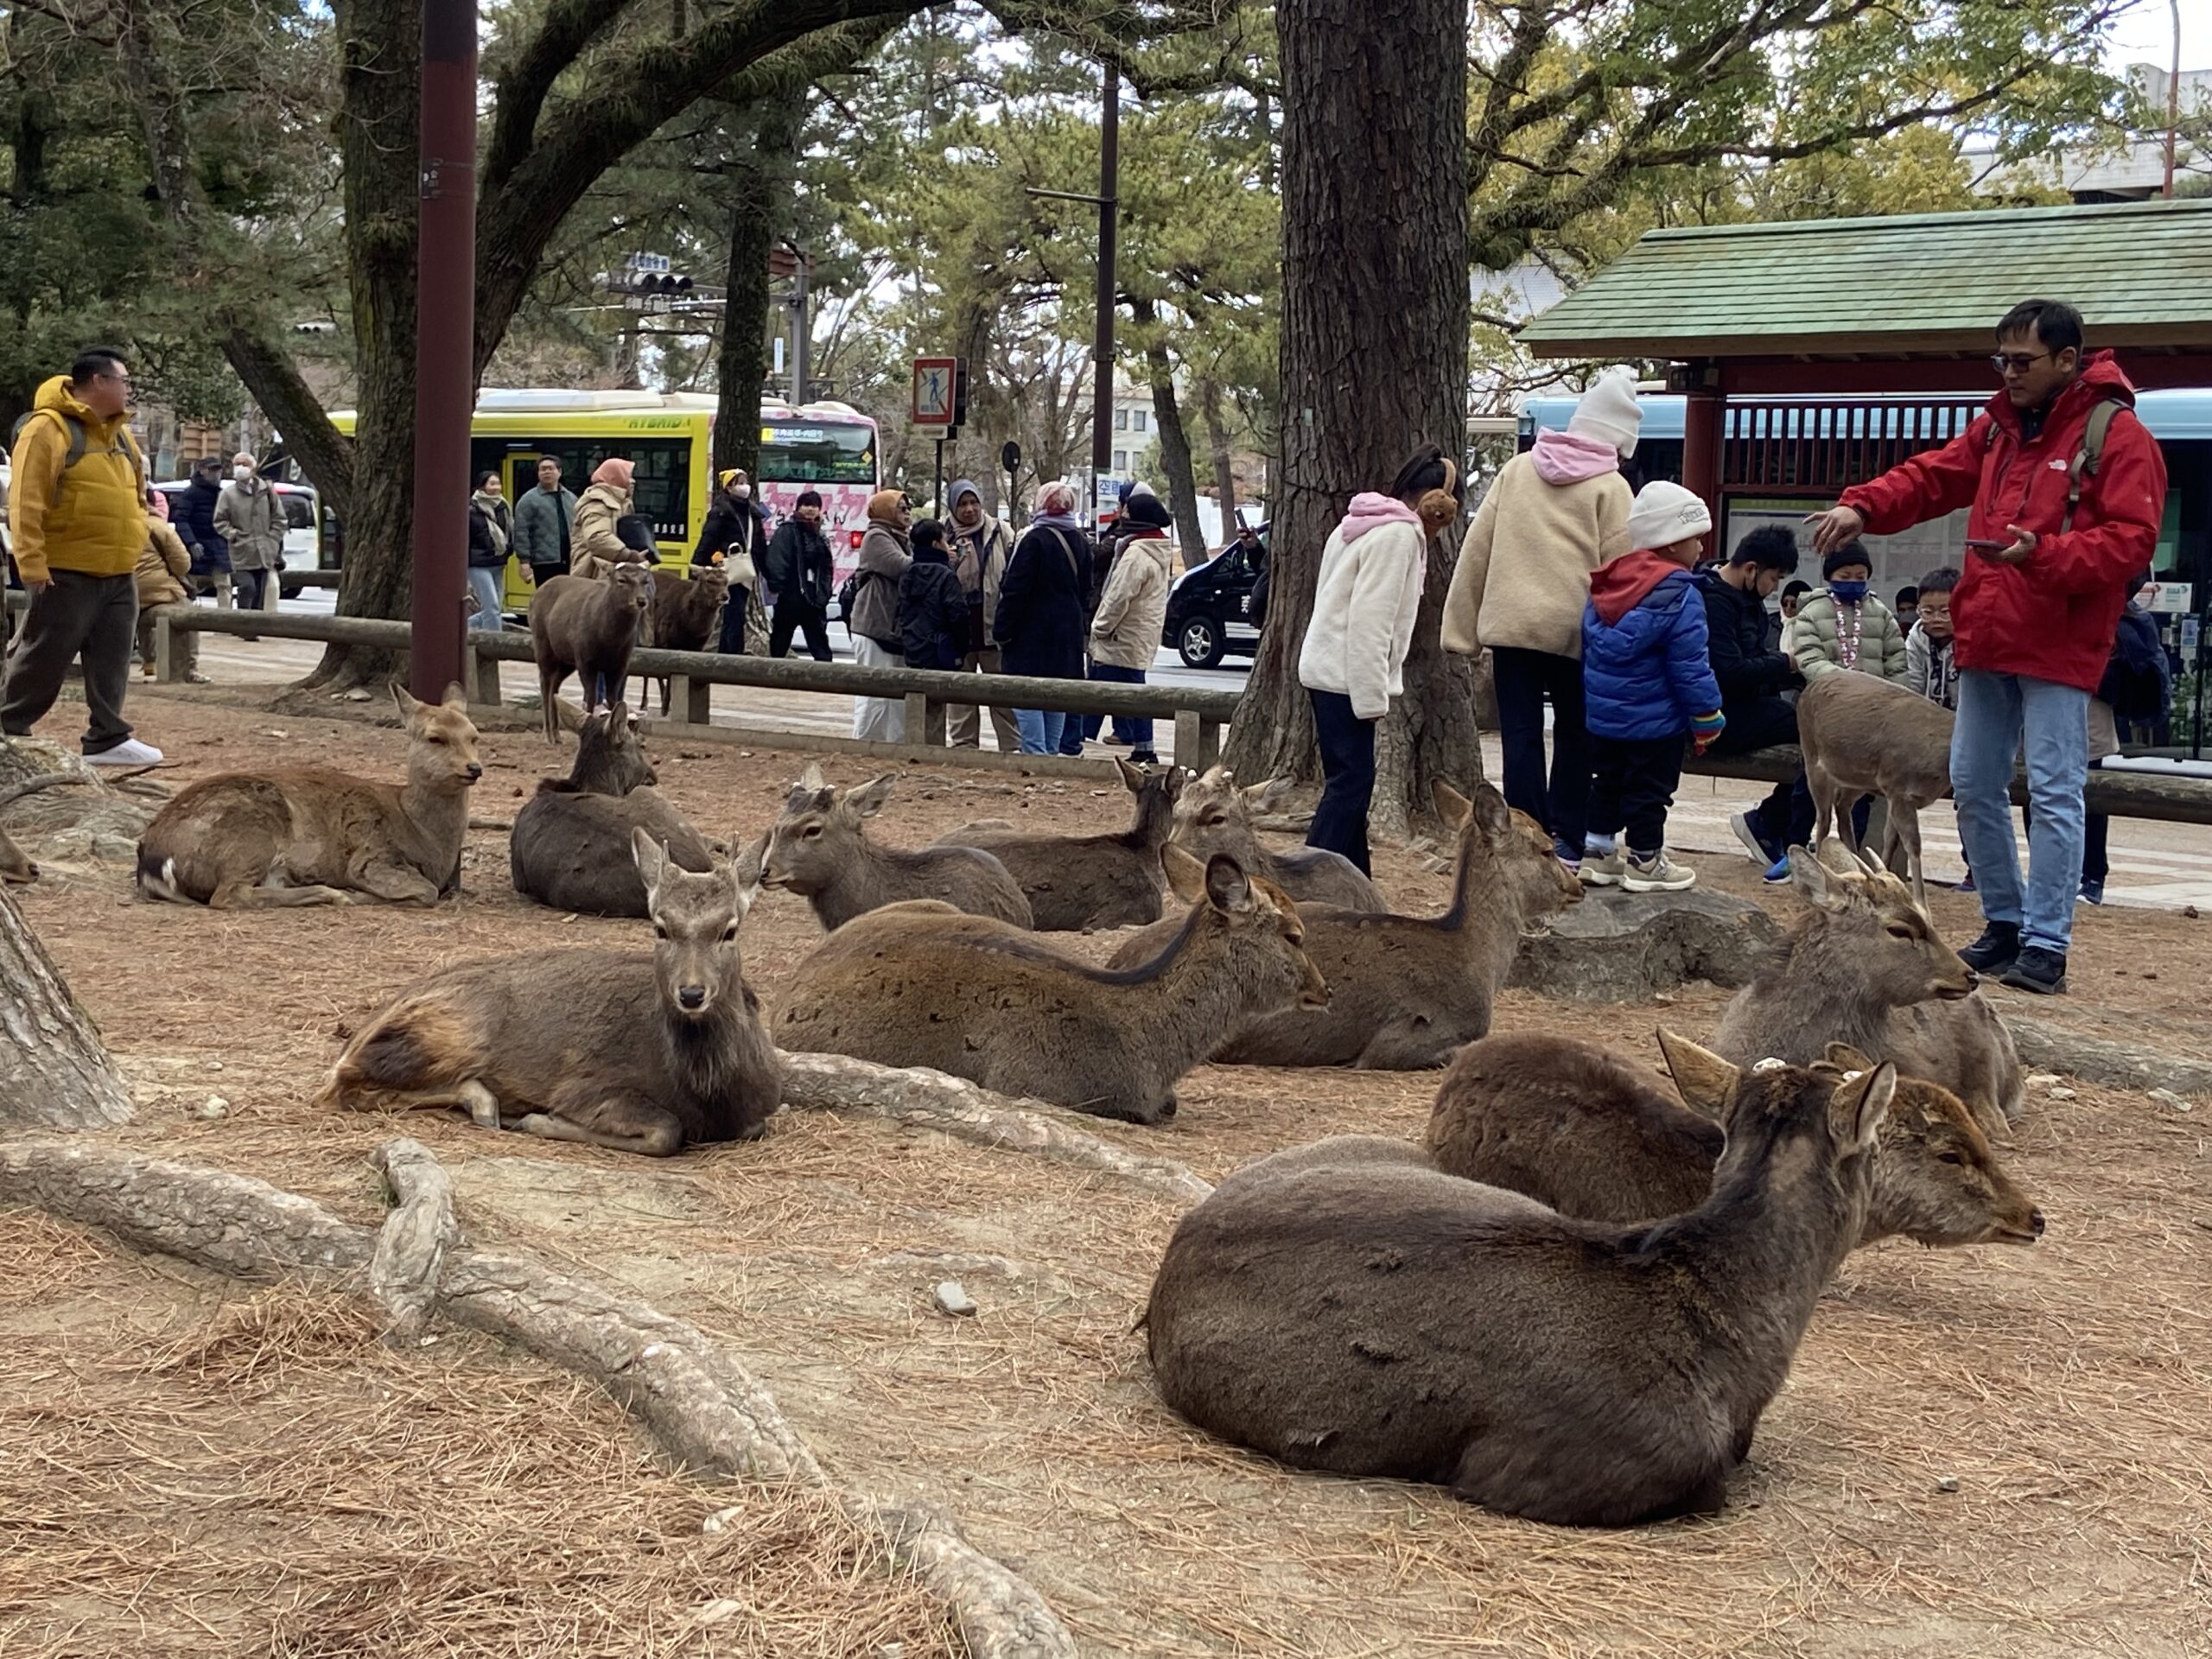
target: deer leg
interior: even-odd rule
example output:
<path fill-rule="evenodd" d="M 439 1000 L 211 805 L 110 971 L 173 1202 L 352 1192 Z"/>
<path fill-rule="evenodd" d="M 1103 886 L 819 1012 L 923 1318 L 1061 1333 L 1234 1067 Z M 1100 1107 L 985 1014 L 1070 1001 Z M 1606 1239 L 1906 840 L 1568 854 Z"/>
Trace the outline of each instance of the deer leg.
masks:
<path fill-rule="evenodd" d="M 595 1104 L 577 1109 L 575 1116 L 534 1113 L 524 1116 L 513 1126 L 523 1133 L 546 1139 L 589 1145 L 653 1157 L 670 1157 L 683 1149 L 683 1128 L 672 1115 L 640 1102 L 614 1096 L 601 1098 Z"/>
<path fill-rule="evenodd" d="M 208 899 L 209 909 L 245 909 L 297 907 L 352 903 L 353 896 L 343 889 L 320 884 L 295 887 L 269 887 L 259 885 L 257 879 L 237 879 L 219 885 Z"/>
<path fill-rule="evenodd" d="M 360 892 L 386 903 L 434 906 L 440 895 L 437 885 L 410 867 L 385 862 L 368 863 L 351 874 Z"/>
<path fill-rule="evenodd" d="M 1891 848 L 1901 846 L 1905 856 L 1909 880 L 1916 904 L 1925 909 L 1926 897 L 1923 868 L 1923 855 L 1916 808 L 1911 804 L 1891 798 L 1887 841 Z"/>

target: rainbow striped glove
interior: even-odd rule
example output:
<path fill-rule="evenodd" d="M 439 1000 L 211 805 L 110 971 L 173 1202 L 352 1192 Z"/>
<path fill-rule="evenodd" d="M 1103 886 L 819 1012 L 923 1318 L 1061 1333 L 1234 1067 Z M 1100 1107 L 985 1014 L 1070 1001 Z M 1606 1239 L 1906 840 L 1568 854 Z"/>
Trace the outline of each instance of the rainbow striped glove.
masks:
<path fill-rule="evenodd" d="M 1726 724 L 1725 715 L 1718 710 L 1694 716 L 1691 724 L 1691 736 L 1694 754 L 1702 757 L 1722 734 Z"/>

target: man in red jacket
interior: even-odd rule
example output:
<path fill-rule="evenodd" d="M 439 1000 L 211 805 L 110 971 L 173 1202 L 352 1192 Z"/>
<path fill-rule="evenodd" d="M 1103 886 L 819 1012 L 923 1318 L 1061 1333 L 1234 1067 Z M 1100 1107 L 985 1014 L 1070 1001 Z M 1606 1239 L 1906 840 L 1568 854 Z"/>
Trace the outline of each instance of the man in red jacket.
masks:
<path fill-rule="evenodd" d="M 1954 441 L 1844 493 L 1840 506 L 1815 517 L 1815 546 L 1824 552 L 1866 531 L 1888 534 L 1969 507 L 1965 569 L 1951 600 L 1960 679 L 1951 768 L 1961 838 L 1979 890 L 1986 930 L 1961 954 L 1971 966 L 2018 988 L 2048 994 L 2062 991 L 2083 850 L 2088 703 L 2105 670 L 2133 577 L 2152 563 L 2167 478 L 2160 449 L 2133 411 L 2134 390 L 2107 351 L 2084 354 L 2081 315 L 2064 302 L 2031 299 L 2010 310 L 1997 328 L 2002 393 Z M 2010 817 L 2009 785 L 2024 742 L 2032 815 L 2029 882 L 2023 892 Z"/>

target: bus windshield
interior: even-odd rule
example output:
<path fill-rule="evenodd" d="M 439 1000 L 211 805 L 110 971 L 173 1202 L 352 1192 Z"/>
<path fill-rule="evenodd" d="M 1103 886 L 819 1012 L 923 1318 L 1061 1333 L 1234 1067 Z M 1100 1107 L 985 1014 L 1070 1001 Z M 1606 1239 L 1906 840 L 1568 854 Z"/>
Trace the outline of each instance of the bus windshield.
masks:
<path fill-rule="evenodd" d="M 873 484 L 877 478 L 874 429 L 867 425 L 793 420 L 764 422 L 758 469 L 763 482 Z"/>

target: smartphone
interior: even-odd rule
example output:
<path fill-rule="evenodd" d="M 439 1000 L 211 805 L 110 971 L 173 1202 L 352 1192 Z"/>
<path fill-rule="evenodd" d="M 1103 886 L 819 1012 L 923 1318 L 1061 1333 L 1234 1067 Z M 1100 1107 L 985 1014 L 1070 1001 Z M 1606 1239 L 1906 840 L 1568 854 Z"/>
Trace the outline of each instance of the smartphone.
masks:
<path fill-rule="evenodd" d="M 1969 538 L 1965 539 L 1963 544 L 1967 550 L 1985 554 L 2003 551 L 2013 544 L 2012 541 L 2006 539 Z"/>

